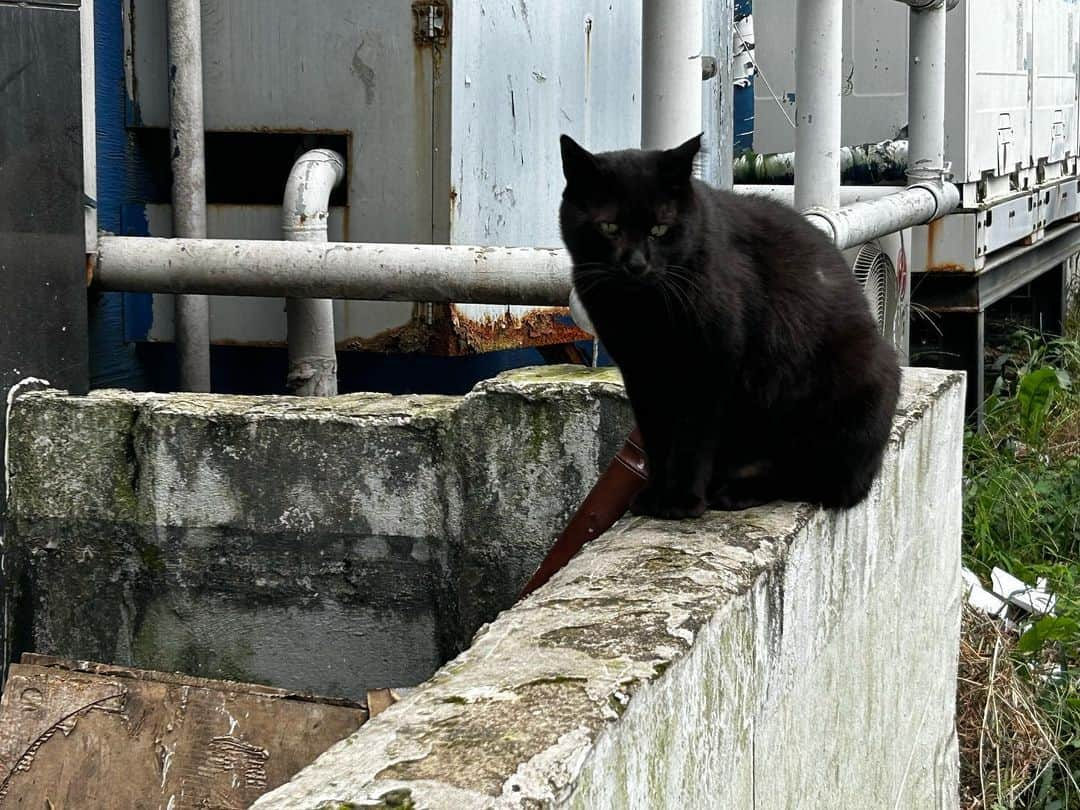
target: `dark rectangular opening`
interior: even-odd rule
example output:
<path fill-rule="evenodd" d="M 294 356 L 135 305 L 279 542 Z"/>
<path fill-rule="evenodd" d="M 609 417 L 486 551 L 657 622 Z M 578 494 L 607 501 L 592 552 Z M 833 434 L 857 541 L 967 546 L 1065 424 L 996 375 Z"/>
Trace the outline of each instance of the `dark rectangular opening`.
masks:
<path fill-rule="evenodd" d="M 345 133 L 231 132 L 207 132 L 205 136 L 207 189 L 207 204 L 281 205 L 288 175 L 296 159 L 311 148 L 327 148 L 338 152 L 346 162 L 346 178 L 349 171 L 349 135 Z M 168 203 L 172 179 L 168 131 L 160 127 L 132 130 L 135 141 L 149 170 L 151 191 L 146 202 Z M 331 194 L 330 206 L 347 205 L 347 178 Z"/>

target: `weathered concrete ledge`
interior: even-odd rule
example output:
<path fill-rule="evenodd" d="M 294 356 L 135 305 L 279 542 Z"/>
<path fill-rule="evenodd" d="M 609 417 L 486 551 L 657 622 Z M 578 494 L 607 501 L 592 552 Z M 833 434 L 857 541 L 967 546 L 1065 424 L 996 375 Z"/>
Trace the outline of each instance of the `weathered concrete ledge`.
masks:
<path fill-rule="evenodd" d="M 583 551 L 547 586 L 482 629 L 471 646 L 415 692 L 334 747 L 288 784 L 258 800 L 256 810 L 304 810 L 360 807 L 459 810 L 463 808 L 734 808 L 952 808 L 958 806 L 954 698 L 959 625 L 960 486 L 964 391 L 962 375 L 919 369 L 905 373 L 902 403 L 883 472 L 867 502 L 847 512 L 826 512 L 788 503 L 678 523 L 629 518 Z"/>
<path fill-rule="evenodd" d="M 49 390 L 19 397 L 10 413 L 10 495 L 5 559 L 9 585 L 5 597 L 9 648 L 210 677 L 236 679 L 359 699 L 369 687 L 415 685 L 467 645 L 476 629 L 509 604 L 629 430 L 631 416 L 616 372 L 547 366 L 511 372 L 481 384 L 466 397 L 353 395 L 324 399 L 141 394 L 103 390 L 81 398 Z"/>

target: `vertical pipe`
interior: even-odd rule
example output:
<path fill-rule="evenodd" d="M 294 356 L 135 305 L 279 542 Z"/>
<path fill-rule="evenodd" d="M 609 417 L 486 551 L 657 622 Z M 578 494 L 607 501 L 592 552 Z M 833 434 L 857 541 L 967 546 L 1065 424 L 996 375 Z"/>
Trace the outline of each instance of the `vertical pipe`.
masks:
<path fill-rule="evenodd" d="M 733 0 L 709 0 L 703 7 L 703 51 L 715 59 L 716 74 L 702 82 L 702 128 L 705 134 L 705 142 L 700 163 L 702 179 L 715 186 L 728 189 L 732 187 L 733 145 L 732 49 Z"/>
<path fill-rule="evenodd" d="M 206 238 L 206 190 L 205 173 L 200 0 L 168 0 L 168 44 L 171 160 L 173 177 L 172 198 L 173 231 L 175 237 Z M 175 328 L 181 390 L 205 392 L 210 390 L 209 325 L 208 297 L 200 295 L 182 295 L 175 298 Z"/>
<path fill-rule="evenodd" d="M 333 306 L 332 300 L 288 298 L 287 303 L 287 335 L 289 366 L 286 386 L 292 393 L 303 396 L 331 396 L 337 394 L 337 366 Z M 288 241 L 326 242 L 330 193 L 344 179 L 344 160 L 335 151 L 324 149 L 314 149 L 303 154 L 294 164 L 287 182 L 284 197 L 282 221 L 284 239 Z"/>
<path fill-rule="evenodd" d="M 645 0 L 643 8 L 642 59 L 642 147 L 646 149 L 665 149 L 673 147 L 702 132 L 702 88 L 703 0 Z"/>
<path fill-rule="evenodd" d="M 798 0 L 796 16 L 796 134 L 794 207 L 801 210 L 816 206 L 834 209 L 839 207 L 841 128 L 842 50 L 842 22 L 843 0 Z"/>
<path fill-rule="evenodd" d="M 918 8 L 913 6 L 909 12 L 908 112 L 909 132 L 908 155 L 908 182 L 933 180 L 941 181 L 944 158 L 946 8 L 943 1 L 928 7 Z"/>

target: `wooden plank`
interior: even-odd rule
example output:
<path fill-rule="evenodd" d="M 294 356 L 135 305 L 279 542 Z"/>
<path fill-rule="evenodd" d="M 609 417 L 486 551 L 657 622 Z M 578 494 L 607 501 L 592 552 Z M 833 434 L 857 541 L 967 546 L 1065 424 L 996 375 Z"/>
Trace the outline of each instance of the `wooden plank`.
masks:
<path fill-rule="evenodd" d="M 247 808 L 259 795 L 285 782 L 327 748 L 355 731 L 369 717 L 365 706 L 295 694 L 265 686 L 218 681 L 29 655 L 12 667 L 0 701 L 0 808 L 94 807 L 181 810 L 192 808 Z"/>

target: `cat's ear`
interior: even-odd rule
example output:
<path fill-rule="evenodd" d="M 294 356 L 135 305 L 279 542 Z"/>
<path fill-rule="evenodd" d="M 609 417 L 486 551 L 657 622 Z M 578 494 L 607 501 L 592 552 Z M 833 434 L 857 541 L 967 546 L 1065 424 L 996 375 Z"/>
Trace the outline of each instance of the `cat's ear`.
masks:
<path fill-rule="evenodd" d="M 685 181 L 692 175 L 694 160 L 701 148 L 702 135 L 700 133 L 678 146 L 663 152 L 661 158 L 665 173 L 674 180 Z"/>
<path fill-rule="evenodd" d="M 568 183 L 587 182 L 596 176 L 598 169 L 594 156 L 568 136 L 564 134 L 560 136 L 560 144 L 564 176 Z"/>

